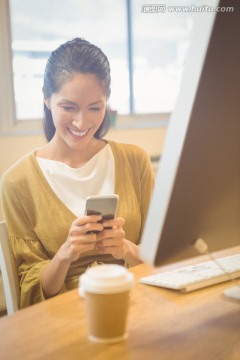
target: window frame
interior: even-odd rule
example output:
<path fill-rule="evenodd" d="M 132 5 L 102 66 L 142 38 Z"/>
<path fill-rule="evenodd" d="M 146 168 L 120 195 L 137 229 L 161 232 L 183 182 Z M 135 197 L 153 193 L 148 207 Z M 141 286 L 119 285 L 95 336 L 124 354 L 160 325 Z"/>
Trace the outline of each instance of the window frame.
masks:
<path fill-rule="evenodd" d="M 16 116 L 14 95 L 14 91 L 12 59 L 11 38 L 10 9 L 8 0 L 0 0 L 0 54 L 4 54 L 0 58 L 0 80 L 1 78 L 0 87 L 0 135 L 33 134 L 40 134 L 41 132 L 40 119 L 32 120 L 17 120 Z"/>

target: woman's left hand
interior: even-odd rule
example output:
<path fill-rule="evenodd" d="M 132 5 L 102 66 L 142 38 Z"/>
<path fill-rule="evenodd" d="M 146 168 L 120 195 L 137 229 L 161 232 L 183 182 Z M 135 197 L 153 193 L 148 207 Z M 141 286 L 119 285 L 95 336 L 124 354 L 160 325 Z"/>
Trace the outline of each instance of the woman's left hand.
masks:
<path fill-rule="evenodd" d="M 114 218 L 116 219 L 108 220 L 103 222 L 104 230 L 98 233 L 97 236 L 96 250 L 101 254 L 111 254 L 114 258 L 119 259 L 123 259 L 125 256 L 127 251 L 126 246 L 125 231 L 123 230 L 123 226 L 126 221 L 122 218 Z"/>

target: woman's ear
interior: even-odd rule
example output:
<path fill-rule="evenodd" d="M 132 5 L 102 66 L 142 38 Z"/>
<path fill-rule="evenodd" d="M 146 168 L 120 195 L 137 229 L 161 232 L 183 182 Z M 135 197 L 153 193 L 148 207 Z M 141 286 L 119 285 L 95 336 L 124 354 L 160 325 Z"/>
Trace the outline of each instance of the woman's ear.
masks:
<path fill-rule="evenodd" d="M 49 99 L 44 99 L 44 102 L 48 109 L 51 110 L 50 102 Z"/>
<path fill-rule="evenodd" d="M 49 110 L 51 110 L 50 107 L 50 103 L 49 98 L 46 98 L 45 95 L 44 86 L 42 87 L 42 91 L 44 102 L 44 103 Z"/>

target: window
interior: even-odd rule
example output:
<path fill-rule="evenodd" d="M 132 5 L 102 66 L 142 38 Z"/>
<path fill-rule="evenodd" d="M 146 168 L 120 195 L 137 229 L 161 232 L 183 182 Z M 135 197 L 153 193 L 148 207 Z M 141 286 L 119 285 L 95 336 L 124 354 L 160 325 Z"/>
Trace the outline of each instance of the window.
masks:
<path fill-rule="evenodd" d="M 149 1 L 132 0 L 132 7 L 133 47 L 133 73 L 134 95 L 135 99 L 134 104 L 134 111 L 137 113 L 149 113 L 170 112 L 173 110 L 179 88 L 185 57 L 189 44 L 192 25 L 192 14 L 188 12 L 168 12 L 168 6 L 179 1 L 171 1 L 159 2 L 159 5 L 150 5 L 155 2 Z M 182 6 L 185 0 L 180 0 Z"/>
<path fill-rule="evenodd" d="M 21 119 L 40 117 L 42 110 L 42 95 L 41 91 L 43 78 L 44 69 L 49 53 L 61 43 L 78 36 L 83 37 L 101 47 L 108 57 L 111 63 L 113 80 L 113 96 L 110 100 L 116 105 L 115 94 L 119 91 L 114 91 L 114 83 L 122 89 L 120 100 L 120 106 L 123 111 L 127 112 L 127 77 L 126 16 L 125 1 L 113 0 L 83 1 L 76 0 L 66 1 L 54 1 L 44 0 L 38 1 L 28 0 L 24 0 L 24 6 L 22 0 L 10 0 L 12 35 L 13 63 L 15 96 L 17 117 Z"/>
<path fill-rule="evenodd" d="M 29 131 L 41 129 L 37 120 L 42 117 L 42 86 L 44 69 L 49 53 L 61 43 L 77 36 L 82 37 L 101 47 L 110 60 L 112 75 L 112 90 L 109 105 L 120 114 L 127 114 L 132 111 L 136 114 L 151 113 L 168 113 L 172 111 L 177 95 L 186 52 L 190 39 L 192 19 L 192 14 L 182 12 L 174 13 L 149 11 L 152 1 L 126 0 L 71 0 L 64 2 L 44 0 L 40 1 L 34 0 L 0 0 L 0 50 L 4 57 L 0 60 L 1 74 L 5 84 L 0 85 L 0 118 L 2 130 L 25 129 Z M 9 119 L 13 119 L 10 127 Z M 175 5 L 180 0 L 174 0 Z"/>

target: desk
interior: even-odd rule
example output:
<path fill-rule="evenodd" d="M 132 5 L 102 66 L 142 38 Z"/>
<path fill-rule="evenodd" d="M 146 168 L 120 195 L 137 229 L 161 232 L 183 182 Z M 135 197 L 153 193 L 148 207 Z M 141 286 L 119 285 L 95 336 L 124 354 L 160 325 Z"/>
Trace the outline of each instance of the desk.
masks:
<path fill-rule="evenodd" d="M 162 360 L 166 359 L 205 360 L 211 359 L 222 360 L 240 360 L 240 304 L 222 299 L 222 293 L 225 288 L 232 286 L 229 282 L 185 294 L 141 284 L 137 282 L 140 277 L 160 270 L 153 269 L 144 263 L 131 269 L 136 278 L 136 284 L 131 295 L 128 323 L 129 333 L 129 338 L 122 342 L 110 345 L 95 344 L 88 341 L 84 308 L 84 300 L 79 297 L 77 289 L 19 311 L 11 316 L 6 316 L 0 319 L 0 360 L 19 360 L 36 360 L 59 360 L 63 359 L 70 360 L 81 359 L 106 360 L 111 359 L 122 360 Z M 196 262 L 197 258 L 180 263 L 181 265 Z M 179 266 L 175 264 L 167 267 L 174 267 Z"/>

